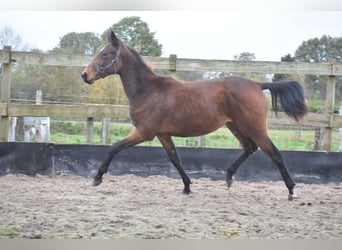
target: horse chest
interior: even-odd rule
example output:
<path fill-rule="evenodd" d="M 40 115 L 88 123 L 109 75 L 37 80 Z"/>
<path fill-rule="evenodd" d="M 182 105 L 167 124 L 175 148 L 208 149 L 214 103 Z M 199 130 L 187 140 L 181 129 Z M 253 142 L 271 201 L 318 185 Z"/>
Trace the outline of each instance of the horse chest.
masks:
<path fill-rule="evenodd" d="M 130 105 L 130 114 L 132 121 L 135 126 L 142 125 L 148 123 L 157 123 L 162 122 L 160 121 L 164 119 L 164 117 L 168 115 L 169 111 L 169 109 L 162 103 L 151 103 L 151 101 L 147 100 L 146 101 L 146 102 Z"/>

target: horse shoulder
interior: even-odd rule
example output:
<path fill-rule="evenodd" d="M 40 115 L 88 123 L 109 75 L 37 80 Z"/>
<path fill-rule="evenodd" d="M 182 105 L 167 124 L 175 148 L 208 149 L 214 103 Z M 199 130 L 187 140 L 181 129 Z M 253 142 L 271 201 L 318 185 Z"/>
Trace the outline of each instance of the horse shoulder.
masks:
<path fill-rule="evenodd" d="M 138 96 L 137 95 L 131 103 L 130 101 L 130 114 L 132 121 L 135 126 L 138 126 L 147 122 L 151 119 L 156 123 L 160 122 L 167 114 L 171 112 L 170 108 L 171 109 L 174 103 L 175 89 L 177 89 L 176 83 L 173 78 L 169 77 L 163 77 L 161 76 L 150 79 L 148 86 L 145 91 Z"/>

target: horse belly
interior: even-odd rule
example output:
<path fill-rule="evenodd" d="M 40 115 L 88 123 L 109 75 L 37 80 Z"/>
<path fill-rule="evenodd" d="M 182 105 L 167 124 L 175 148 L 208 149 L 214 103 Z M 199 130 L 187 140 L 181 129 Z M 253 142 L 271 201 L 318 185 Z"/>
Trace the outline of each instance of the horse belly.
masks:
<path fill-rule="evenodd" d="M 229 117 L 225 115 L 220 115 L 215 112 L 215 114 L 211 114 L 206 112 L 191 112 L 187 113 L 181 113 L 177 115 L 170 116 L 161 123 L 160 132 L 172 136 L 186 137 L 199 136 L 207 134 L 216 130 L 229 121 L 231 121 Z"/>

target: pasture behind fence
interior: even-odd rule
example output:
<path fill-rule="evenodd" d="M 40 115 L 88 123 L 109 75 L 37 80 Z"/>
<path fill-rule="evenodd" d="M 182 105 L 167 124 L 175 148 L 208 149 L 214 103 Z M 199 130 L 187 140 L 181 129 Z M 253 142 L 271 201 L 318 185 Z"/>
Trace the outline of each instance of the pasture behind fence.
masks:
<path fill-rule="evenodd" d="M 88 136 L 87 142 L 91 144 L 93 130 L 92 125 L 95 118 L 125 118 L 129 117 L 128 106 L 124 105 L 84 104 L 48 104 L 44 103 L 36 105 L 27 103 L 23 104 L 15 103 L 11 102 L 11 95 L 10 91 L 12 66 L 14 62 L 20 64 L 43 65 L 75 67 L 85 66 L 89 63 L 92 57 L 87 55 L 69 55 L 32 52 L 12 51 L 10 46 L 6 46 L 4 50 L 0 50 L 0 62 L 2 65 L 2 78 L 0 102 L 0 141 L 7 141 L 10 125 L 10 117 L 63 117 L 82 118 L 87 120 L 88 126 L 87 132 Z M 297 74 L 301 75 L 310 74 L 327 76 L 326 95 L 324 113 L 319 114 L 315 113 L 310 113 L 306 116 L 304 121 L 300 126 L 307 127 L 318 128 L 323 131 L 322 146 L 323 150 L 327 151 L 331 151 L 332 130 L 342 127 L 342 117 L 334 113 L 336 81 L 336 76 L 342 76 L 342 64 L 334 62 L 326 63 L 286 62 L 237 61 L 233 60 L 212 60 L 190 59 L 179 58 L 175 55 L 171 55 L 169 58 L 155 57 L 144 57 L 144 59 L 154 70 L 167 70 L 171 75 L 178 71 L 220 72 L 253 73 L 272 74 L 270 73 L 289 74 Z M 282 114 L 279 115 L 280 119 L 276 118 L 272 112 L 269 112 L 268 122 L 270 126 L 296 126 L 296 123 Z"/>

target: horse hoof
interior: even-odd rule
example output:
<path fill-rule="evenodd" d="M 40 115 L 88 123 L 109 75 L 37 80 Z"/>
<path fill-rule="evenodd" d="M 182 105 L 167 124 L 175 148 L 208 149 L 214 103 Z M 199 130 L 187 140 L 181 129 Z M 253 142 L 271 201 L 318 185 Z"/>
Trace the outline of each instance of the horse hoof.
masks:
<path fill-rule="evenodd" d="M 102 182 L 102 178 L 95 178 L 93 182 L 93 186 L 96 187 L 94 186 L 99 186 Z"/>
<path fill-rule="evenodd" d="M 295 193 L 293 194 L 289 194 L 288 196 L 288 200 L 291 201 L 299 199 L 299 196 Z"/>
<path fill-rule="evenodd" d="M 192 192 L 191 191 L 190 189 L 184 189 L 182 193 L 188 195 Z"/>
<path fill-rule="evenodd" d="M 230 177 L 232 178 L 226 180 L 227 185 L 228 189 L 231 187 L 234 182 L 234 177 Z"/>

